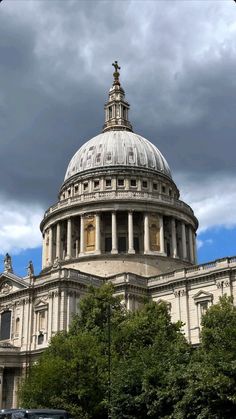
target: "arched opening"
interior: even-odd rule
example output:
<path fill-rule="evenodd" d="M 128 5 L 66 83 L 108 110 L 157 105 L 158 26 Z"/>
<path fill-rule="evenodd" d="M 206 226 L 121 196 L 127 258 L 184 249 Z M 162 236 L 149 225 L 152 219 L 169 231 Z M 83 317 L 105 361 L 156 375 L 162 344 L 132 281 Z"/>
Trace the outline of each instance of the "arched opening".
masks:
<path fill-rule="evenodd" d="M 0 335 L 0 340 L 3 340 L 10 339 L 11 321 L 11 312 L 10 310 L 6 310 L 1 314 L 1 318 Z"/>

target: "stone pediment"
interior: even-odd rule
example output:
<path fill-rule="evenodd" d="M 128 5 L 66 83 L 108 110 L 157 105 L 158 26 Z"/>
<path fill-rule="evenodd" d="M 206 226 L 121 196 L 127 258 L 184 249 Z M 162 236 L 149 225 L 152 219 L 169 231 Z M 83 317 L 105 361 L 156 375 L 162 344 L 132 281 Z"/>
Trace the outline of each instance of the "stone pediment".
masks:
<path fill-rule="evenodd" d="M 3 272 L 5 273 L 0 274 L 0 298 L 16 292 L 20 291 L 29 287 L 29 285 L 26 281 L 12 273 L 7 272 Z"/>
<path fill-rule="evenodd" d="M 193 296 L 194 301 L 197 303 L 203 301 L 212 301 L 213 299 L 213 295 L 210 293 L 206 292 L 202 290 L 201 289 L 198 293 Z"/>
<path fill-rule="evenodd" d="M 44 297 L 40 298 L 39 298 L 35 300 L 34 306 L 35 310 L 39 310 L 45 308 L 47 308 L 48 302 L 47 302 L 45 297 L 43 298 Z"/>

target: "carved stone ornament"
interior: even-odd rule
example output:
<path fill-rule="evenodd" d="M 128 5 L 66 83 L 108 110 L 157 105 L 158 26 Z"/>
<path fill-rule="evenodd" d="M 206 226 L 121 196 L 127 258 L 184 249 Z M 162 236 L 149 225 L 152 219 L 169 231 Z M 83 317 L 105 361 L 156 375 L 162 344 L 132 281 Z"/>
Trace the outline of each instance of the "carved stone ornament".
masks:
<path fill-rule="evenodd" d="M 228 279 L 224 280 L 220 280 L 216 281 L 216 285 L 218 289 L 221 289 L 225 287 L 229 287 L 230 285 L 230 280 Z"/>
<path fill-rule="evenodd" d="M 174 290 L 174 294 L 176 298 L 179 297 L 186 295 L 186 289 L 184 288 L 180 288 L 182 289 L 178 289 Z"/>
<path fill-rule="evenodd" d="M 230 280 L 228 279 L 227 278 L 224 282 L 224 286 L 227 287 L 231 286 L 230 285 Z"/>
<path fill-rule="evenodd" d="M 12 285 L 7 282 L 4 282 L 0 288 L 0 294 L 7 295 L 5 294 L 9 294 L 13 287 L 12 286 Z"/>

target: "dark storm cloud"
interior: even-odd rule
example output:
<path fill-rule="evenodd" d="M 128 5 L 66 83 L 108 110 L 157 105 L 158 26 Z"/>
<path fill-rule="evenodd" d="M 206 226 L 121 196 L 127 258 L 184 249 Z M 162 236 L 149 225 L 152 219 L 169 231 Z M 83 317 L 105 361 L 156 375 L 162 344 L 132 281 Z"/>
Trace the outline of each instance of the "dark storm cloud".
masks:
<path fill-rule="evenodd" d="M 19 1 L 0 4 L 0 157 L 1 193 L 20 201 L 37 202 L 45 206 L 56 200 L 56 194 L 62 182 L 69 160 L 82 143 L 100 132 L 103 122 L 103 105 L 112 81 L 112 61 L 119 58 L 122 69 L 122 83 L 131 106 L 131 119 L 135 130 L 156 144 L 166 157 L 174 171 L 196 178 L 220 172 L 229 173 L 235 169 L 235 106 L 236 80 L 234 73 L 236 61 L 235 38 L 230 30 L 225 36 L 225 25 L 219 25 L 221 43 L 217 37 L 211 41 L 215 23 L 223 19 L 222 8 L 215 12 L 210 3 L 191 2 L 187 7 L 185 2 L 162 2 L 58 1 L 48 2 L 34 1 L 30 2 Z M 229 4 L 224 19 L 228 19 Z M 236 12 L 233 4 L 231 13 Z"/>

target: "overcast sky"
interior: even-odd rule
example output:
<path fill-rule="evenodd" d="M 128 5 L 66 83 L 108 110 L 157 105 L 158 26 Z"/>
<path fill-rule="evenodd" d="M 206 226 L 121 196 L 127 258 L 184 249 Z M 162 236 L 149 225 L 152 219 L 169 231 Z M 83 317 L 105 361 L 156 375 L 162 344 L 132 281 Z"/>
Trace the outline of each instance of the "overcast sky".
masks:
<path fill-rule="evenodd" d="M 0 254 L 7 251 L 18 253 L 23 249 L 39 247 L 41 239 L 38 226 L 44 210 L 55 201 L 70 159 L 83 143 L 100 132 L 104 121 L 103 108 L 112 80 L 112 62 L 117 59 L 121 67 L 121 81 L 131 108 L 130 117 L 134 130 L 154 143 L 166 157 L 183 199 L 192 206 L 200 222 L 200 233 L 210 232 L 204 240 L 209 243 L 211 230 L 218 228 L 234 231 L 236 224 L 236 160 L 236 5 L 233 0 L 213 1 L 176 0 L 154 1 L 132 1 L 26 0 L 3 0 L 0 4 L 0 173 Z M 199 245 L 204 245 L 200 235 Z"/>

